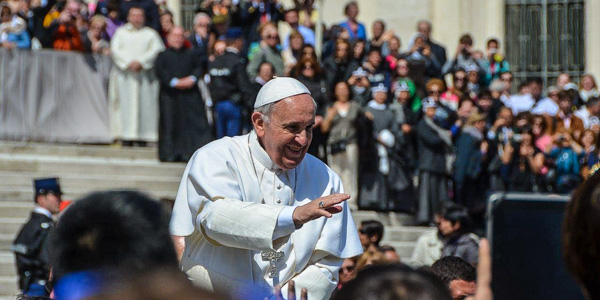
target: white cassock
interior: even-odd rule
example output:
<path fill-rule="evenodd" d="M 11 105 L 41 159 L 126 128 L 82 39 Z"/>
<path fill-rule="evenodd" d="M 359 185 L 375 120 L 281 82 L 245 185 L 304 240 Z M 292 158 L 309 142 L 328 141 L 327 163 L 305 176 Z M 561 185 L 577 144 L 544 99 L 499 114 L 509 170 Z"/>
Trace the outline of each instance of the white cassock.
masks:
<path fill-rule="evenodd" d="M 159 87 L 153 68 L 157 55 L 165 49 L 163 42 L 156 31 L 148 27 L 136 29 L 129 23 L 116 30 L 110 44 L 111 54 L 115 66 L 111 72 L 109 86 L 109 97 L 110 127 L 112 136 L 116 139 L 154 142 L 158 141 L 158 123 L 159 109 L 158 105 Z M 143 68 L 139 73 L 127 70 L 128 65 L 134 60 L 140 62 Z"/>
<path fill-rule="evenodd" d="M 287 291 L 287 284 L 292 278 L 295 282 L 298 296 L 301 288 L 307 288 L 309 300 L 328 299 L 337 284 L 339 269 L 344 259 L 361 254 L 362 249 L 355 225 L 347 205 L 343 202 L 343 211 L 329 219 L 323 217 L 304 224 L 301 229 L 278 227 L 278 217 L 285 207 L 302 205 L 320 197 L 343 192 L 340 177 L 319 160 L 308 153 L 297 168 L 285 171 L 275 165 L 258 142 L 254 130 L 250 134 L 217 140 L 198 150 L 187 165 L 176 199 L 171 222 L 171 235 L 186 236 L 186 245 L 181 264 L 182 269 L 196 285 L 238 299 L 263 299 L 270 296 L 274 285 L 281 284 L 283 291 Z M 262 260 L 261 253 L 272 253 L 273 251 L 284 252 L 283 258 L 276 261 L 275 277 L 271 279 L 269 261 Z M 277 232 L 282 237 L 273 239 Z"/>

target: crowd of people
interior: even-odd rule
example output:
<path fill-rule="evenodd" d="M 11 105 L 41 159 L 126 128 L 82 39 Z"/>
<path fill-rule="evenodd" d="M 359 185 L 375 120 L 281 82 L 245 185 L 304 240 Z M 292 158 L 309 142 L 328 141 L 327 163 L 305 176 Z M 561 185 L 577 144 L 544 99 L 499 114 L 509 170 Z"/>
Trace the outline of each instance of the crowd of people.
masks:
<path fill-rule="evenodd" d="M 321 55 L 315 52 L 315 13 L 312 1 L 298 2 L 287 10 L 274 0 L 230 1 L 201 1 L 191 33 L 176 25 L 164 2 L 149 0 L 106 0 L 86 5 L 78 0 L 20 1 L 18 7 L 2 4 L 2 48 L 50 48 L 110 55 L 114 63 L 108 93 L 111 132 L 115 140 L 127 146 L 158 142 L 160 161 L 187 161 L 196 149 L 217 138 L 241 134 L 251 129 L 250 113 L 259 89 L 274 76 L 293 76 L 305 85 L 318 105 L 310 153 L 324 161 L 342 178 L 345 189 L 351 196 L 350 208 L 415 213 L 420 224 L 431 224 L 434 209 L 439 202 L 451 200 L 468 208 L 473 216 L 481 215 L 489 192 L 503 191 L 568 193 L 576 187 L 599 160 L 597 143 L 600 130 L 599 94 L 594 76 L 589 74 L 576 78 L 564 73 L 546 87 L 541 78 L 530 78 L 514 86 L 514 78 L 497 38 L 489 38 L 484 51 L 475 49 L 473 38 L 468 34 L 461 35 L 456 51 L 449 51 L 431 39 L 432 23 L 419 21 L 414 36 L 405 45 L 381 19 L 372 23 L 370 35 L 358 19 L 359 9 L 357 2 L 349 2 L 343 9 L 348 19 L 325 30 Z"/>

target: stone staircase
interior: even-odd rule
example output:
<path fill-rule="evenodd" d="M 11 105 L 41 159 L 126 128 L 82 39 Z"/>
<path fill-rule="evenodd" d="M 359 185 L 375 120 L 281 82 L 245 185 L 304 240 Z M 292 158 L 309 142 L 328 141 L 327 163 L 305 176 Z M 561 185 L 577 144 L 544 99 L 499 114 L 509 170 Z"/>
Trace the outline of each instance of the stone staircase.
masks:
<path fill-rule="evenodd" d="M 146 192 L 155 198 L 175 198 L 178 185 L 185 167 L 183 163 L 159 163 L 155 148 L 125 148 L 100 145 L 73 145 L 0 141 L 0 300 L 11 299 L 18 293 L 13 254 L 9 250 L 11 243 L 22 224 L 26 221 L 33 206 L 33 197 L 32 178 L 56 176 L 60 178 L 64 194 L 63 199 L 74 200 L 92 191 L 111 189 L 135 189 Z M 416 240 L 420 235 L 431 229 L 419 227 L 405 227 L 401 225 L 410 221 L 407 216 L 363 211 L 353 213 L 357 225 L 363 220 L 372 219 L 380 220 L 386 227 L 383 243 L 395 247 L 402 259 L 406 261 L 411 254 Z"/>

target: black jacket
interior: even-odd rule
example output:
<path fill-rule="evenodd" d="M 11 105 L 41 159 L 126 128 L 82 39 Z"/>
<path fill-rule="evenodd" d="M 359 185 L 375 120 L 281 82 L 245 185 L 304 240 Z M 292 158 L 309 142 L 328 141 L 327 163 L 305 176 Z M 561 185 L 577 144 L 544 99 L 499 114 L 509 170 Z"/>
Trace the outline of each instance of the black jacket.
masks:
<path fill-rule="evenodd" d="M 23 290 L 27 288 L 30 283 L 39 280 L 48 280 L 50 267 L 49 262 L 48 242 L 50 239 L 49 237 L 54 228 L 54 221 L 50 218 L 43 214 L 32 212 L 29 220 L 21 229 L 10 249 L 15 253 L 17 269 L 19 277 L 19 287 Z"/>
<path fill-rule="evenodd" d="M 226 50 L 224 54 L 215 58 L 213 61 L 208 64 L 208 73 L 211 79 L 209 86 L 210 91 L 213 102 L 217 102 L 227 100 L 232 100 L 234 103 L 247 106 L 252 106 L 254 103 L 244 103 L 244 100 L 249 98 L 244 95 L 250 90 L 249 83 L 243 60 L 237 53 L 227 50 Z"/>
<path fill-rule="evenodd" d="M 446 170 L 445 143 L 427 123 L 424 119 L 420 119 L 417 128 L 418 146 L 419 170 L 422 170 L 438 174 L 444 174 Z"/>

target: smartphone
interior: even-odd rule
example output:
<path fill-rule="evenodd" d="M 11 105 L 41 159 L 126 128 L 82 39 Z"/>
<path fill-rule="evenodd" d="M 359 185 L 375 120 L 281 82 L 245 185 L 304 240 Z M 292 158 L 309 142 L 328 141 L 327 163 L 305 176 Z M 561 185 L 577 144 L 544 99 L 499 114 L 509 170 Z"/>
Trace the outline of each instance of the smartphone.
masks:
<path fill-rule="evenodd" d="M 583 294 L 571 275 L 567 272 L 562 254 L 561 239 L 562 226 L 566 204 L 570 201 L 570 197 L 554 195 L 501 193 L 490 196 L 488 203 L 488 215 L 487 234 L 490 242 L 492 258 L 492 288 L 494 300 L 544 300 L 557 299 L 584 300 Z"/>

